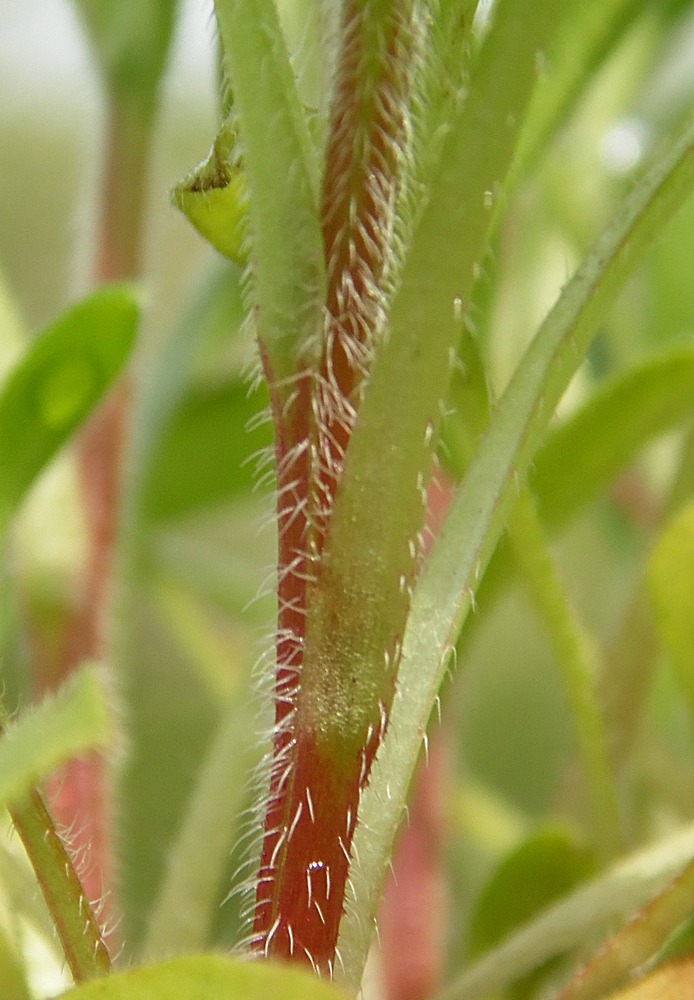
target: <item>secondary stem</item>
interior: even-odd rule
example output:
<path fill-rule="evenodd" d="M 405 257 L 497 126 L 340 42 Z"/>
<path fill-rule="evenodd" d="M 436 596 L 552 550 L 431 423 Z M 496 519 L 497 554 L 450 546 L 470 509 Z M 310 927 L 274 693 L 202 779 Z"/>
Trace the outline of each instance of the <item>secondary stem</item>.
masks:
<path fill-rule="evenodd" d="M 121 475 L 130 385 L 125 380 L 116 387 L 83 429 L 77 444 L 78 473 L 82 490 L 88 545 L 79 603 L 70 616 L 65 645 L 39 666 L 41 683 L 52 688 L 86 659 L 106 661 L 106 630 L 118 516 Z M 146 187 L 144 182 L 150 146 L 151 114 L 111 93 L 107 102 L 107 129 L 104 174 L 94 270 L 97 283 L 133 278 L 140 274 L 143 210 Z M 90 900 L 106 899 L 100 914 L 105 923 L 115 923 L 112 898 L 113 866 L 111 839 L 111 793 L 108 761 L 96 754 L 68 762 L 54 780 L 50 806 L 59 825 L 75 830 L 70 847 L 84 865 L 84 891 Z"/>
<path fill-rule="evenodd" d="M 9 807 L 10 816 L 35 871 L 74 980 L 78 983 L 91 978 L 108 974 L 111 967 L 109 952 L 97 919 L 63 842 L 39 791 L 34 791 L 20 802 Z"/>

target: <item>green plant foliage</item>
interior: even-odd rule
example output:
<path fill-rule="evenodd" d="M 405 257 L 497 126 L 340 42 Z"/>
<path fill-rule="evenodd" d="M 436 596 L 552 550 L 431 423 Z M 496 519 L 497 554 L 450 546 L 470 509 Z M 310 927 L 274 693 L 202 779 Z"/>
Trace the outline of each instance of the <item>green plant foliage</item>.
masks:
<path fill-rule="evenodd" d="M 478 901 L 472 916 L 468 944 L 471 958 L 475 958 L 499 942 L 508 934 L 530 920 L 543 909 L 573 889 L 589 875 L 594 864 L 585 848 L 577 843 L 575 836 L 568 828 L 552 825 L 539 830 L 508 855 L 498 867 Z"/>
<path fill-rule="evenodd" d="M 694 461 L 694 282 L 693 0 L 214 0 L 209 75 L 187 30 L 175 34 L 178 0 L 74 0 L 100 90 L 101 128 L 84 128 L 82 105 L 26 59 L 0 69 L 7 94 L 0 122 L 0 446 L 0 685 L 15 706 L 55 677 L 75 675 L 47 699 L 0 722 L 0 801 L 9 809 L 16 840 L 0 835 L 0 1000 L 45 1000 L 47 968 L 74 976 L 64 1000 L 281 1000 L 389 996 L 409 965 L 428 969 L 426 986 L 408 983 L 398 996 L 424 1000 L 560 1000 L 683 1000 L 693 992 Z M 51 313 L 85 277 L 147 285 L 137 355 L 133 351 L 141 310 L 130 284 L 106 285 L 59 317 L 32 343 L 20 317 Z M 56 820 L 74 795 L 93 849 L 80 869 Z M 367 969 L 391 855 L 403 903 Z M 63 787 L 51 804 L 38 786 L 58 765 L 93 748 Z M 77 437 L 132 357 L 126 389 Z M 399 857 L 424 846 L 415 889 Z M 103 873 L 105 906 L 89 905 L 93 873 Z M 204 161 L 165 197 L 163 192 L 212 144 Z M 0 32 L 32 14 L 7 14 L 0 2 Z M 436 897 L 425 932 L 412 926 Z M 116 732 L 108 692 L 123 706 Z M 397 842 L 410 796 L 411 830 Z"/>
<path fill-rule="evenodd" d="M 659 633 L 664 646 L 669 654 L 691 717 L 694 718 L 694 616 L 691 611 L 694 606 L 694 506 L 690 504 L 677 514 L 666 528 L 657 543 L 650 559 L 649 579 Z"/>
<path fill-rule="evenodd" d="M 88 749 L 106 746 L 112 737 L 112 727 L 101 679 L 95 669 L 85 668 L 78 673 L 53 697 L 49 697 L 35 709 L 6 724 L 0 742 L 0 803 L 4 804 L 26 793 L 67 759 Z"/>
<path fill-rule="evenodd" d="M 139 308 L 131 289 L 126 286 L 105 287 L 77 305 L 43 332 L 8 377 L 0 390 L 0 531 L 6 527 L 8 520 L 39 473 L 96 405 L 122 370 L 132 350 L 139 318 Z"/>
<path fill-rule="evenodd" d="M 291 394 L 286 380 L 297 374 L 316 351 L 316 335 L 324 286 L 323 247 L 317 208 L 318 173 L 306 120 L 300 101 L 273 0 L 254 0 L 252 17 L 244 0 L 220 0 L 215 6 L 226 69 L 232 85 L 241 147 L 248 178 L 249 232 L 253 263 L 253 298 L 257 308 L 257 332 L 268 358 L 282 401 Z"/>
<path fill-rule="evenodd" d="M 108 85 L 119 97 L 145 106 L 154 104 L 158 84 L 164 69 L 174 26 L 178 0 L 128 0 L 124 2 L 104 4 L 96 0 L 75 0 L 96 53 L 99 66 Z"/>
<path fill-rule="evenodd" d="M 0 927 L 0 994 L 7 1000 L 31 1000 L 31 995 L 22 964 L 16 950 L 3 930 Z"/>
<path fill-rule="evenodd" d="M 452 507 L 445 528 L 435 544 L 414 597 L 404 641 L 403 658 L 389 732 L 377 761 L 387 774 L 388 800 L 382 798 L 382 785 L 377 776 L 363 796 L 361 810 L 368 838 L 357 837 L 358 879 L 370 887 L 362 904 L 375 912 L 377 887 L 381 885 L 406 793 L 420 749 L 420 733 L 425 730 L 448 664 L 448 659 L 471 605 L 475 588 L 499 538 L 507 516 L 555 404 L 568 384 L 579 356 L 578 344 L 589 344 L 606 309 L 648 245 L 653 232 L 671 216 L 685 198 L 694 180 L 694 134 L 691 127 L 637 188 L 564 291 L 526 353 L 502 399 Z M 367 946 L 363 926 L 347 917 L 343 924 L 344 954 L 356 956 L 359 969 Z"/>
<path fill-rule="evenodd" d="M 276 996 L 286 1000 L 338 1000 L 343 995 L 332 986 L 304 972 L 263 963 L 250 963 L 212 955 L 200 957 L 179 958 L 156 966 L 134 970 L 83 986 L 64 995 L 65 1000 L 180 1000 L 184 997 L 188 1000 L 265 1000 L 269 996 Z"/>
<path fill-rule="evenodd" d="M 268 396 L 264 386 L 252 394 L 246 381 L 239 378 L 220 386 L 191 392 L 178 409 L 166 432 L 149 473 L 148 494 L 145 502 L 148 515 L 158 521 L 178 516 L 200 508 L 224 501 L 232 501 L 249 493 L 256 479 L 255 466 L 259 456 L 272 445 L 272 430 L 268 421 L 252 421 L 267 410 Z M 223 461 L 215 461 L 215 457 L 222 454 Z"/>
<path fill-rule="evenodd" d="M 649 359 L 637 368 L 616 378 L 593 394 L 583 407 L 554 431 L 538 453 L 530 479 L 543 521 L 553 527 L 561 526 L 596 496 L 640 451 L 648 441 L 688 420 L 691 416 L 691 401 L 694 388 L 694 352 L 686 345 L 669 353 Z"/>

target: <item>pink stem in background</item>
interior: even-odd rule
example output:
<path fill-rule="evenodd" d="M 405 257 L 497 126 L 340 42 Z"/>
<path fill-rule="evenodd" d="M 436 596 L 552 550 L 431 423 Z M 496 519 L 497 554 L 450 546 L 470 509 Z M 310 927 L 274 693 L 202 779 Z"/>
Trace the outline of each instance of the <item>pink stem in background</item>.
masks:
<path fill-rule="evenodd" d="M 387 1000 L 425 1000 L 434 995 L 442 980 L 445 960 L 447 893 L 447 880 L 444 867 L 446 839 L 446 804 L 448 800 L 449 757 L 445 730 L 437 732 L 417 771 L 408 812 L 408 821 L 398 840 L 393 860 L 393 871 L 387 880 L 379 918 L 380 951 Z M 428 492 L 426 545 L 428 549 L 442 527 L 453 497 L 453 485 L 442 471 L 438 469 L 433 478 Z"/>
<path fill-rule="evenodd" d="M 107 631 L 112 573 L 120 505 L 119 499 L 130 390 L 127 377 L 113 390 L 81 432 L 77 442 L 78 472 L 82 493 L 87 541 L 87 554 L 78 603 L 70 613 L 64 642 L 40 653 L 37 663 L 39 686 L 50 688 L 58 684 L 86 659 L 107 663 Z M 139 112 L 120 107 L 113 95 L 108 102 L 107 138 L 94 284 L 136 278 L 141 271 L 142 224 L 149 150 L 150 123 Z M 112 794 L 108 762 L 96 753 L 68 762 L 54 778 L 48 795 L 55 821 L 67 831 L 67 840 L 80 873 L 85 895 L 96 907 L 106 934 L 117 924 L 117 909 L 113 900 L 114 864 L 112 841 Z"/>

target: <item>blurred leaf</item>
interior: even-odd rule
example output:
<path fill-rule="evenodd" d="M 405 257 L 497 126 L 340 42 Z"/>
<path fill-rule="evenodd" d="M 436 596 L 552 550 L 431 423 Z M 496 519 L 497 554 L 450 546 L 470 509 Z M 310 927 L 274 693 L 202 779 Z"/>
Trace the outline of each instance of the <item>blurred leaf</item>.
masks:
<path fill-rule="evenodd" d="M 527 922 L 555 900 L 567 894 L 589 875 L 593 866 L 592 859 L 568 828 L 552 825 L 535 832 L 503 860 L 487 885 L 472 915 L 469 934 L 469 951 L 472 958 L 489 949 L 518 927 Z"/>
<path fill-rule="evenodd" d="M 534 94 L 514 165 L 510 186 L 514 188 L 518 181 L 533 165 L 537 157 L 558 128 L 565 124 L 588 87 L 592 85 L 599 70 L 643 9 L 645 0 L 578 0 L 565 5 L 565 11 L 555 42 L 541 58 L 542 68 L 540 83 Z"/>
<path fill-rule="evenodd" d="M 0 389 L 0 534 L 35 478 L 77 427 L 83 422 L 110 386 L 125 364 L 134 343 L 140 311 L 131 290 L 125 286 L 110 286 L 102 289 L 80 303 L 49 327 L 31 347 Z"/>
<path fill-rule="evenodd" d="M 624 859 L 554 904 L 529 923 L 518 929 L 467 969 L 439 994 L 440 1000 L 480 1000 L 496 993 L 540 966 L 554 955 L 577 948 L 595 947 L 596 935 L 609 933 L 615 925 L 628 919 L 658 893 L 666 889 L 670 880 L 690 862 L 694 846 L 694 827 L 690 826 L 673 836 Z"/>
<path fill-rule="evenodd" d="M 537 497 L 541 518 L 550 526 L 560 526 L 591 500 L 641 451 L 647 442 L 694 415 L 694 349 L 685 346 L 651 359 L 599 389 L 579 411 L 554 430 L 538 453 L 530 477 L 531 488 Z"/>
<path fill-rule="evenodd" d="M 634 970 L 643 969 L 660 951 L 676 930 L 691 918 L 694 883 L 694 863 L 690 860 L 683 870 L 624 925 L 607 939 L 588 962 L 578 969 L 556 1000 L 601 1000 L 609 990 L 616 989 L 629 980 Z"/>
<path fill-rule="evenodd" d="M 126 94 L 145 105 L 151 105 L 155 99 L 157 85 L 164 70 L 172 35 L 178 0 L 119 0 L 113 3 L 100 0 L 75 0 L 94 48 L 99 66 L 109 87 L 121 98 Z"/>
<path fill-rule="evenodd" d="M 266 1000 L 270 997 L 286 1000 L 337 1000 L 345 996 L 334 987 L 306 971 L 264 962 L 251 963 L 215 955 L 175 959 L 155 966 L 133 970 L 84 985 L 63 995 L 66 1000 L 183 1000 Z"/>
<path fill-rule="evenodd" d="M 152 508 L 166 512 L 167 499 L 159 494 L 169 489 L 168 474 L 187 483 L 185 466 L 175 469 L 168 458 L 160 481 L 158 455 L 191 383 L 195 383 L 201 355 L 208 354 L 201 383 L 219 379 L 220 347 L 232 352 L 232 370 L 238 371 L 241 339 L 237 335 L 242 317 L 240 269 L 227 262 L 215 270 L 171 335 L 141 361 L 140 391 L 135 398 L 131 421 L 130 454 L 123 496 L 121 570 L 115 616 L 120 623 L 119 672 L 128 701 L 131 750 L 123 767 L 119 815 L 123 863 L 120 897 L 124 910 L 125 937 L 137 949 L 144 932 L 146 914 L 159 887 L 168 845 L 181 822 L 190 788 L 221 710 L 218 695 L 212 692 L 207 678 L 201 676 L 149 593 L 149 563 L 153 540 L 150 515 Z M 235 429 L 228 427 L 228 437 L 211 460 L 220 464 Z M 171 487 L 177 504 L 182 504 L 187 485 Z M 163 449 L 176 463 L 176 447 Z M 181 462 L 190 461 L 187 452 L 178 452 Z M 194 459 L 197 469 L 204 463 L 197 454 Z M 193 397 L 206 395 L 202 390 L 193 389 Z M 204 454 L 205 441 L 197 445 Z"/>
<path fill-rule="evenodd" d="M 5 1000 L 31 1000 L 31 995 L 24 971 L 20 962 L 17 950 L 13 948 L 7 935 L 0 925 L 0 996 Z"/>
<path fill-rule="evenodd" d="M 655 547 L 650 560 L 649 579 L 657 624 L 663 644 L 670 654 L 693 724 L 694 720 L 694 504 L 690 504 L 666 527 Z"/>
<path fill-rule="evenodd" d="M 17 719 L 7 723 L 0 739 L 0 805 L 24 795 L 67 759 L 88 749 L 105 745 L 111 736 L 111 726 L 102 683 L 95 669 L 84 668 L 73 675 L 54 696 L 48 697 L 36 708 L 20 715 Z"/>
<path fill-rule="evenodd" d="M 610 1000 L 690 1000 L 694 992 L 694 957 L 686 960 L 670 964 L 659 969 L 640 982 L 612 995 Z"/>
<path fill-rule="evenodd" d="M 250 421 L 267 411 L 268 399 L 265 383 L 256 391 L 251 393 L 245 380 L 238 379 L 207 391 L 194 391 L 185 399 L 168 428 L 154 459 L 148 478 L 145 509 L 148 516 L 158 520 L 179 516 L 200 507 L 236 498 L 251 491 L 256 475 L 254 458 L 272 445 L 272 429 L 270 421 Z"/>
<path fill-rule="evenodd" d="M 6 374 L 23 350 L 26 343 L 26 335 L 19 314 L 18 304 L 14 300 L 4 275 L 0 270 L 0 380 L 5 378 Z"/>
<path fill-rule="evenodd" d="M 226 861 L 239 835 L 239 822 L 247 777 L 258 756 L 249 719 L 253 714 L 252 698 L 234 694 L 229 702 L 227 710 L 201 769 L 183 821 L 168 858 L 162 886 L 149 921 L 144 953 L 150 958 L 193 951 L 208 945 L 215 908 L 219 906 L 220 893 L 226 895 L 221 883 Z M 204 841 L 205 852 L 199 851 Z"/>

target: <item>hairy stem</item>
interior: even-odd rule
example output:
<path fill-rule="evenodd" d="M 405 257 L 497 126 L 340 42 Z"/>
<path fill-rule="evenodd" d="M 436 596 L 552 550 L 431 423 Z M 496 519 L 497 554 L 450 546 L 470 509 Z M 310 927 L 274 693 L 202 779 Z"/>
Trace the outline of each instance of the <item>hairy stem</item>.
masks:
<path fill-rule="evenodd" d="M 346 695 L 360 701 L 358 725 L 333 726 L 327 738 L 317 730 L 305 700 L 314 679 L 305 671 L 306 625 L 314 602 L 327 594 L 337 613 L 343 596 L 333 595 L 321 556 L 351 434 L 374 347 L 385 322 L 383 288 L 393 232 L 393 218 L 403 144 L 409 69 L 405 56 L 409 17 L 395 2 L 366 3 L 348 0 L 343 9 L 342 44 L 336 77 L 322 201 L 327 278 L 326 316 L 321 361 L 311 377 L 298 379 L 290 415 L 276 407 L 280 542 L 278 662 L 274 758 L 256 902 L 255 947 L 266 955 L 310 964 L 319 971 L 332 972 L 359 798 L 386 721 L 385 706 L 392 696 L 393 672 L 386 673 L 382 691 L 370 684 L 364 698 L 356 686 Z M 337 691 L 327 710 L 338 718 L 345 704 L 345 694 Z"/>
<path fill-rule="evenodd" d="M 79 982 L 109 973 L 111 966 L 109 954 L 101 928 L 74 867 L 69 853 L 57 831 L 41 794 L 36 791 L 9 808 L 10 816 L 35 871 L 74 980 Z"/>

